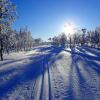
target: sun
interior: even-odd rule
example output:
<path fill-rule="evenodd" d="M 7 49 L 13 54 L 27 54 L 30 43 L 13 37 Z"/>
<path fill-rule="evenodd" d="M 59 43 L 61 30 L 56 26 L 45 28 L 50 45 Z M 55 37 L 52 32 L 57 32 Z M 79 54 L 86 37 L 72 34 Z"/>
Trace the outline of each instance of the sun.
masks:
<path fill-rule="evenodd" d="M 62 31 L 66 34 L 74 34 L 75 30 L 75 25 L 72 23 L 65 23 L 63 26 L 63 30 Z"/>

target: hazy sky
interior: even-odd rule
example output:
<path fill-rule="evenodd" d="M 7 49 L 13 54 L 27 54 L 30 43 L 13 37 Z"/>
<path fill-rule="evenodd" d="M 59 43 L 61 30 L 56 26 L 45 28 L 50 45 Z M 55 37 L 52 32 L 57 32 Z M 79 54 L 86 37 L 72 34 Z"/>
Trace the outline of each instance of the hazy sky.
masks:
<path fill-rule="evenodd" d="M 42 37 L 43 39 L 47 39 L 48 37 L 53 36 L 61 32 L 62 26 L 64 26 L 64 24 L 70 22 L 74 23 L 77 27 L 82 28 L 80 27 L 91 29 L 95 28 L 96 26 L 100 26 L 100 0 L 10 0 L 13 2 L 17 5 L 17 11 L 19 15 L 19 20 L 18 18 L 14 24 L 14 28 L 17 29 L 21 28 L 19 27 L 24 27 L 26 24 L 32 33 L 33 35 L 33 36 L 37 38 L 38 37 Z"/>

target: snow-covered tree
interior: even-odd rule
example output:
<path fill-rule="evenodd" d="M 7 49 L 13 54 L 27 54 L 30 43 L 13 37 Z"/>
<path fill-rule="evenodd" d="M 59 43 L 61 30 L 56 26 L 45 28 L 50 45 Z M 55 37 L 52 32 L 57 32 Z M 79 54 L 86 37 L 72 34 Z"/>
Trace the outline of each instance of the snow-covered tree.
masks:
<path fill-rule="evenodd" d="M 34 40 L 32 36 L 30 30 L 29 32 L 26 26 L 25 28 L 21 28 L 16 37 L 17 41 L 17 51 L 22 50 L 28 50 L 32 48 L 33 46 Z"/>
<path fill-rule="evenodd" d="M 60 44 L 63 46 L 65 46 L 67 42 L 67 38 L 65 34 L 63 32 L 60 37 Z"/>
<path fill-rule="evenodd" d="M 43 42 L 44 41 L 40 38 L 36 38 L 38 39 L 34 39 L 34 45 L 41 45 Z"/>
<path fill-rule="evenodd" d="M 52 44 L 55 45 L 61 46 L 65 46 L 67 42 L 67 38 L 65 34 L 63 33 L 59 35 L 52 38 Z"/>
<path fill-rule="evenodd" d="M 5 34 L 5 38 L 3 38 L 3 42 L 4 48 L 3 46 L 4 51 L 8 53 L 9 55 L 9 52 L 15 49 L 16 41 L 16 35 L 12 29 L 10 29 L 9 31 L 8 29 L 6 36 Z"/>
<path fill-rule="evenodd" d="M 5 37 L 6 35 L 7 37 L 7 32 L 9 29 L 13 21 L 15 20 L 16 16 L 16 9 L 14 8 L 16 8 L 14 4 L 9 0 L 0 0 L 0 56 L 2 61 L 3 59 L 3 50 L 4 46 L 3 48 L 4 44 L 3 46 L 3 41 Z"/>

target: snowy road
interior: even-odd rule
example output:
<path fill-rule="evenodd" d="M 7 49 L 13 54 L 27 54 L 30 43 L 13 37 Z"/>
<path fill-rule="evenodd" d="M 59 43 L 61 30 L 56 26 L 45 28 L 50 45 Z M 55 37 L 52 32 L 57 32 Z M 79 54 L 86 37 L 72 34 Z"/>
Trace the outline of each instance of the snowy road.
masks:
<path fill-rule="evenodd" d="M 12 54 L 8 55 L 10 56 L 5 55 L 5 61 L 1 62 L 0 63 L 0 100 L 100 100 L 100 54 L 100 50 L 87 48 L 78 47 L 74 50 L 71 50 L 67 48 L 58 47 L 50 46 L 45 46 L 41 47 L 38 47 L 29 52 L 25 52 L 17 54 L 16 53 Z"/>

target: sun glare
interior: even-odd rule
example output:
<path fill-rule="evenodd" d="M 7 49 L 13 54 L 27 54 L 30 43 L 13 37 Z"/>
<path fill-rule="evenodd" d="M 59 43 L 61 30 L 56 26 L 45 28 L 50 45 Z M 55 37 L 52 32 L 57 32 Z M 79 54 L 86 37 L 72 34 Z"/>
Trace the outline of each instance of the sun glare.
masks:
<path fill-rule="evenodd" d="M 75 30 L 75 25 L 72 23 L 65 23 L 63 26 L 63 32 L 66 34 L 74 34 Z"/>

